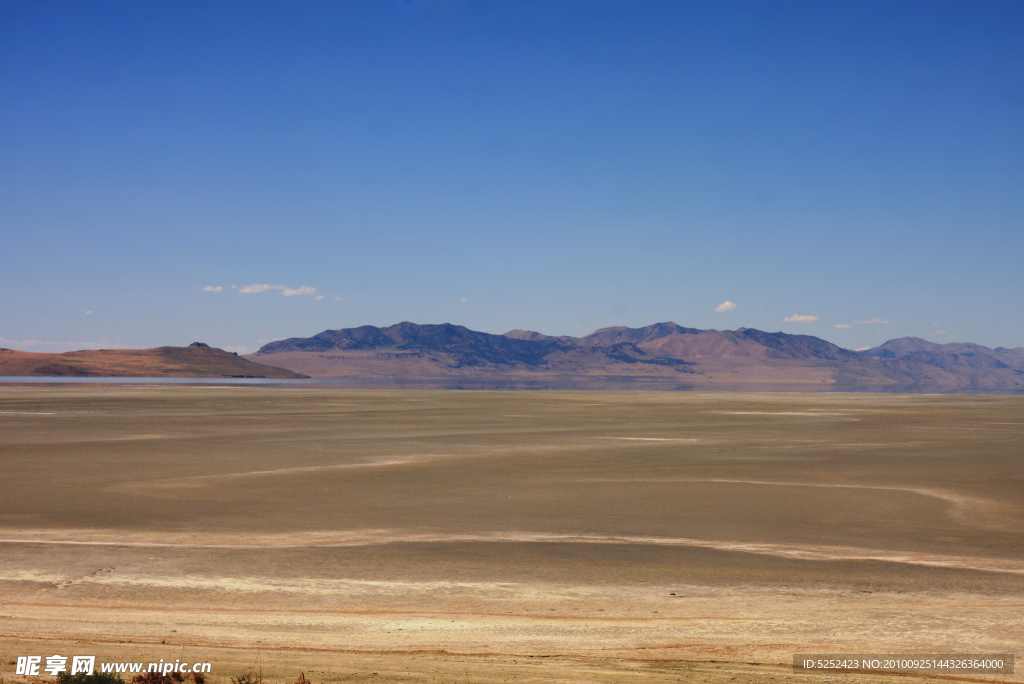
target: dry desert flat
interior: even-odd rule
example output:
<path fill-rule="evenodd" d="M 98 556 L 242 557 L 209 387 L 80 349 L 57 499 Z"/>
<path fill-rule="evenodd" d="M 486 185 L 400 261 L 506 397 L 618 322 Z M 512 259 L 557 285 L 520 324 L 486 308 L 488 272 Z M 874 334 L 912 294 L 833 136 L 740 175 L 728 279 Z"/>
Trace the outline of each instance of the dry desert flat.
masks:
<path fill-rule="evenodd" d="M 486 392 L 78 385 L 0 388 L 0 676 L 19 682 L 11 662 L 18 655 L 93 654 L 101 661 L 212 661 L 214 683 L 256 664 L 268 681 L 292 682 L 301 670 L 313 681 L 858 682 L 959 680 L 1020 682 L 1021 674 L 918 676 L 800 674 L 788 667 L 796 653 L 1024 653 L 1024 398 L 1017 396 L 552 392 Z"/>

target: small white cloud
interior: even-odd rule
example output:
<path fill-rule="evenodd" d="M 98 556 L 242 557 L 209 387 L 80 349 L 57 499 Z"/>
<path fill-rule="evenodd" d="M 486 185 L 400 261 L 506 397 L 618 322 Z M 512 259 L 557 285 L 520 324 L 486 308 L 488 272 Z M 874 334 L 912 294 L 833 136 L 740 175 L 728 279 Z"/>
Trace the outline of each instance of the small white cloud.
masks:
<path fill-rule="evenodd" d="M 336 296 L 335 298 L 334 296 L 334 301 L 341 301 L 341 297 L 340 296 Z"/>
<path fill-rule="evenodd" d="M 323 295 L 319 295 L 315 297 L 316 300 L 320 300 L 324 299 L 324 297 Z"/>
<path fill-rule="evenodd" d="M 316 288 L 302 285 L 298 288 L 292 288 L 282 285 L 256 284 L 250 284 L 240 289 L 239 292 L 245 294 L 255 294 L 264 292 L 270 290 L 278 290 L 282 291 L 283 296 L 306 295 L 311 295 L 316 293 Z"/>
<path fill-rule="evenodd" d="M 848 324 L 835 324 L 834 327 L 838 329 L 849 329 L 853 327 L 852 325 Z"/>
<path fill-rule="evenodd" d="M 737 309 L 737 305 L 732 302 L 727 300 L 715 308 L 715 312 L 728 312 L 733 311 Z"/>
<path fill-rule="evenodd" d="M 946 330 L 942 329 L 943 330 L 938 330 L 933 334 L 940 335 L 945 335 L 949 333 Z"/>
<path fill-rule="evenodd" d="M 287 297 L 298 295 L 312 295 L 316 293 L 316 288 L 302 285 L 298 288 L 284 288 L 282 294 Z"/>
<path fill-rule="evenodd" d="M 463 302 L 467 302 L 468 300 L 468 298 L 464 297 L 459 301 Z"/>
<path fill-rule="evenodd" d="M 90 315 L 94 313 L 92 312 L 94 311 L 88 310 L 84 312 L 86 315 Z"/>
<path fill-rule="evenodd" d="M 285 286 L 272 286 L 268 284 L 250 284 L 240 289 L 240 293 L 249 294 L 261 293 L 271 289 L 285 289 Z"/>
<path fill-rule="evenodd" d="M 223 350 L 241 355 L 252 353 L 254 350 L 244 346 L 227 345 L 222 347 Z"/>
<path fill-rule="evenodd" d="M 806 315 L 798 314 L 794 313 L 793 315 L 788 317 L 784 318 L 784 322 L 795 323 L 809 323 L 818 321 L 819 317 L 811 315 Z"/>
<path fill-rule="evenodd" d="M 224 288 L 221 286 L 214 286 L 208 285 L 203 288 L 203 292 L 221 292 Z"/>
<path fill-rule="evenodd" d="M 863 320 L 855 321 L 855 323 L 860 324 L 867 324 L 871 325 L 882 324 L 888 324 L 889 321 L 875 317 L 867 320 Z"/>
<path fill-rule="evenodd" d="M 238 286 L 234 284 L 230 287 L 233 289 L 237 289 Z"/>
<path fill-rule="evenodd" d="M 859 347 L 861 348 L 857 348 L 854 350 L 858 352 L 865 351 L 871 349 L 871 347 Z"/>

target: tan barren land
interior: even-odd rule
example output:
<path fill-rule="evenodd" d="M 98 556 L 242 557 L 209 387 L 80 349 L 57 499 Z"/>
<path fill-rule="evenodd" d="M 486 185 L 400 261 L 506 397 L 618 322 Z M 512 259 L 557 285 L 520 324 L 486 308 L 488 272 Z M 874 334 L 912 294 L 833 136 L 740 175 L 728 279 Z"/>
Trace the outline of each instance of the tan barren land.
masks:
<path fill-rule="evenodd" d="M 1024 398 L 1008 396 L 842 395 L 668 393 L 370 391 L 230 387 L 80 387 L 0 388 L 0 672 L 11 681 L 16 655 L 93 654 L 101 661 L 211 661 L 215 683 L 257 665 L 269 681 L 293 681 L 301 670 L 314 682 L 383 681 L 420 682 L 827 682 L 1022 681 L 1020 674 L 916 676 L 801 674 L 790 669 L 793 653 L 1024 653 Z"/>

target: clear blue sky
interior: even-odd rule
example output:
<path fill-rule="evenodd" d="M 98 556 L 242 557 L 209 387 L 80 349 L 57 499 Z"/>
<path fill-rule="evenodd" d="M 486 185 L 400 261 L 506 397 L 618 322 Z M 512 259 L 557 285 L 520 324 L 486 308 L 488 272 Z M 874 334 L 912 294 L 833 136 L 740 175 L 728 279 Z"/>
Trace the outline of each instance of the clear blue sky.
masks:
<path fill-rule="evenodd" d="M 0 21 L 0 346 L 48 351 L 90 347 L 143 347 L 199 341 L 245 351 L 266 341 L 365 324 L 453 322 L 490 333 L 525 327 L 549 334 L 584 334 L 602 326 L 670 321 L 703 329 L 748 327 L 813 334 L 854 349 L 904 335 L 1014 347 L 1024 345 L 1024 2 L 643 2 L 451 0 L 435 2 L 64 2 L 2 0 Z"/>

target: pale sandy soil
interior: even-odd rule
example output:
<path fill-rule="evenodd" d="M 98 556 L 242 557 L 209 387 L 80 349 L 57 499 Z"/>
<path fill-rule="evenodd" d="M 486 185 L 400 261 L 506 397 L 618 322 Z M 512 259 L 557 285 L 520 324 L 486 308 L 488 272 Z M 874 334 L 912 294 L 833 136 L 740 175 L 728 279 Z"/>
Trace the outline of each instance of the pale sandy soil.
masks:
<path fill-rule="evenodd" d="M 982 396 L 771 395 L 567 392 L 411 392 L 224 388 L 82 387 L 0 388 L 0 675 L 12 681 L 16 655 L 95 654 L 102 660 L 210 660 L 218 683 L 257 663 L 269 681 L 292 681 L 301 670 L 314 681 L 864 682 L 937 681 L 942 677 L 796 674 L 788 667 L 794 653 L 1024 653 L 1024 398 Z M 957 680 L 1022 681 L 1018 675 L 950 677 Z"/>

